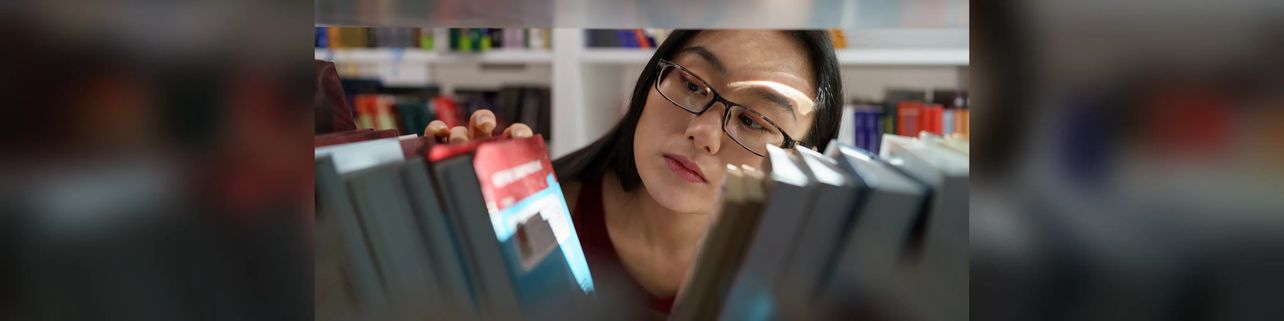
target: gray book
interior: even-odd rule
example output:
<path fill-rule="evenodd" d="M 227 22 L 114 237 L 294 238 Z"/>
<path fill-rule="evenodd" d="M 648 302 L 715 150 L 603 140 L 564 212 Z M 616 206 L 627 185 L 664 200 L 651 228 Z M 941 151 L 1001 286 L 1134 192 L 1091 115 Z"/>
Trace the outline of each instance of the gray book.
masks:
<path fill-rule="evenodd" d="M 908 137 L 885 134 L 879 155 L 892 163 L 904 173 L 928 186 L 932 192 L 920 247 L 920 256 L 911 267 L 911 280 L 924 296 L 919 301 L 929 315 L 924 317 L 929 319 L 950 320 L 965 318 L 969 315 L 968 298 L 969 259 L 968 180 L 969 164 L 966 156 L 942 146 Z"/>
<path fill-rule="evenodd" d="M 366 241 L 366 236 L 347 193 L 347 188 L 339 175 L 334 160 L 327 155 L 315 159 L 315 189 L 317 204 L 317 225 L 324 232 L 326 226 L 335 226 L 340 232 L 341 241 L 318 240 L 318 246 L 341 245 L 342 249 L 318 248 L 317 253 L 334 253 L 343 258 L 349 276 L 357 311 L 383 311 L 387 300 Z M 319 233 L 324 236 L 332 233 Z"/>
<path fill-rule="evenodd" d="M 778 278 L 787 264 L 784 259 L 793 248 L 794 241 L 803 220 L 803 213 L 810 211 L 810 198 L 816 184 L 800 167 L 791 152 L 769 145 L 764 167 L 770 172 L 766 188 L 769 194 L 760 222 L 755 230 L 746 255 L 741 269 L 737 272 L 728 294 L 725 307 L 719 316 L 719 320 L 736 320 L 761 319 L 774 301 Z"/>
<path fill-rule="evenodd" d="M 429 263 L 428 252 L 417 227 L 406 191 L 401 181 L 400 164 L 384 164 L 344 175 L 358 217 L 366 233 L 368 244 L 390 301 L 394 306 L 394 313 L 406 313 L 415 314 L 428 313 L 440 308 L 441 304 L 436 295 L 442 292 L 437 287 L 433 269 Z"/>
<path fill-rule="evenodd" d="M 782 291 L 776 294 L 810 301 L 828 270 L 850 223 L 852 204 L 859 200 L 859 190 L 851 177 L 832 160 L 811 149 L 802 148 L 797 150 L 803 164 L 802 168 L 812 176 L 816 183 L 816 187 L 811 199 L 812 203 L 810 213 L 806 217 L 793 250 L 787 258 L 788 266 L 782 278 Z"/>
<path fill-rule="evenodd" d="M 896 270 L 906 258 L 906 246 L 913 236 L 915 223 L 920 219 L 927 196 L 927 189 L 915 180 L 905 176 L 875 155 L 848 144 L 831 144 L 826 154 L 836 159 L 840 166 L 858 180 L 865 190 L 863 199 L 853 208 L 854 216 L 848 237 L 841 243 L 842 249 L 839 254 L 829 279 L 821 290 L 822 296 L 840 300 L 857 292 L 874 297 L 898 297 L 902 291 L 912 290 L 903 282 L 897 280 L 902 277 Z M 891 310 L 895 307 L 879 307 Z"/>
<path fill-rule="evenodd" d="M 755 170 L 729 165 L 722 195 L 722 205 L 715 221 L 702 241 L 696 262 L 689 274 L 671 314 L 669 320 L 675 321 L 686 320 L 715 320 L 725 300 L 737 270 L 741 268 L 748 242 L 759 222 L 765 197 L 762 187 L 763 175 Z"/>
<path fill-rule="evenodd" d="M 483 319 L 502 320 L 520 319 L 520 309 L 503 251 L 496 235 L 473 164 L 474 155 L 464 154 L 434 163 L 433 171 L 439 187 L 449 186 L 441 189 L 446 205 L 446 211 L 451 218 L 453 227 L 460 235 L 461 247 L 470 261 L 468 274 L 472 275 Z"/>
<path fill-rule="evenodd" d="M 463 250 L 459 245 L 459 233 L 452 228 L 430 179 L 426 161 L 421 157 L 411 159 L 400 165 L 400 170 L 416 221 L 427 248 L 427 253 L 441 292 L 440 296 L 443 307 L 441 315 L 445 319 L 465 319 L 475 316 L 478 308 L 471 286 L 472 282 L 470 276 L 465 272 L 467 268 L 463 261 Z"/>

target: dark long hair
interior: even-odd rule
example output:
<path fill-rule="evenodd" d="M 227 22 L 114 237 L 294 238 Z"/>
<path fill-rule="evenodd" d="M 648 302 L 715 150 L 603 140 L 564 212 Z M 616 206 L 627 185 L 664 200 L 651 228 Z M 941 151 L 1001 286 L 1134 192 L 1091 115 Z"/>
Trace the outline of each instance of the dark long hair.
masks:
<path fill-rule="evenodd" d="M 554 161 L 553 166 L 561 182 L 594 180 L 611 171 L 616 175 L 625 191 L 630 191 L 641 184 L 633 153 L 634 133 L 650 91 L 657 76 L 659 59 L 672 60 L 674 54 L 702 30 L 674 30 L 657 49 L 639 76 L 632 94 L 627 112 L 621 120 L 605 135 L 589 145 Z M 799 140 L 799 144 L 824 150 L 829 141 L 836 137 L 841 117 L 843 96 L 838 64 L 827 32 L 818 30 L 801 30 L 797 31 L 786 31 L 803 45 L 815 76 L 817 113 L 807 136 Z"/>

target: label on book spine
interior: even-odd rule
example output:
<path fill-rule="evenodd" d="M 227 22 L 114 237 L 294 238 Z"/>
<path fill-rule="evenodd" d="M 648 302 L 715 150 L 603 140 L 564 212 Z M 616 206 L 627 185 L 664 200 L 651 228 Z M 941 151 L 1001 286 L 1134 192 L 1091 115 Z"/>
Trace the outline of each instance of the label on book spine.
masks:
<path fill-rule="evenodd" d="M 542 138 L 536 136 L 529 138 L 486 142 L 478 145 L 475 153 L 474 164 L 485 201 L 498 240 L 503 243 L 516 236 L 523 267 L 528 271 L 537 262 L 542 261 L 555 245 L 560 246 L 564 257 L 582 291 L 586 293 L 593 291 L 593 284 L 585 257 L 572 223 L 569 209 L 555 175 Z"/>

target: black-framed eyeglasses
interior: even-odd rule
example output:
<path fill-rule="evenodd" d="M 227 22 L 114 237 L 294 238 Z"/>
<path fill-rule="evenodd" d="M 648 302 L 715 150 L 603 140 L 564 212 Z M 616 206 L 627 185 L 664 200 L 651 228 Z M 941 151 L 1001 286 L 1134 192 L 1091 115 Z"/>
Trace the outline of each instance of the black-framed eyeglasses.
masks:
<path fill-rule="evenodd" d="M 659 71 L 655 84 L 657 91 L 666 99 L 683 110 L 698 116 L 710 109 L 715 103 L 720 102 L 726 107 L 722 120 L 722 128 L 725 134 L 742 147 L 761 157 L 766 155 L 766 145 L 773 145 L 787 149 L 792 147 L 797 143 L 767 116 L 755 110 L 727 100 L 713 89 L 707 82 L 684 67 L 660 58 L 658 63 Z"/>

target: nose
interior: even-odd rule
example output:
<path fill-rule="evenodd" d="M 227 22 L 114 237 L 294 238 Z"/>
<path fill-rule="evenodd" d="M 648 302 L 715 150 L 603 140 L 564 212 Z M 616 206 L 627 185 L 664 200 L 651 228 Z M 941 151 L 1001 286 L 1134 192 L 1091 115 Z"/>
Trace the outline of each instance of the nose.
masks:
<path fill-rule="evenodd" d="M 692 119 L 687 128 L 685 133 L 689 142 L 690 142 L 696 147 L 706 151 L 711 155 L 717 154 L 722 143 L 721 124 L 721 118 L 726 111 L 726 107 L 722 102 L 718 102 L 703 113 Z"/>

